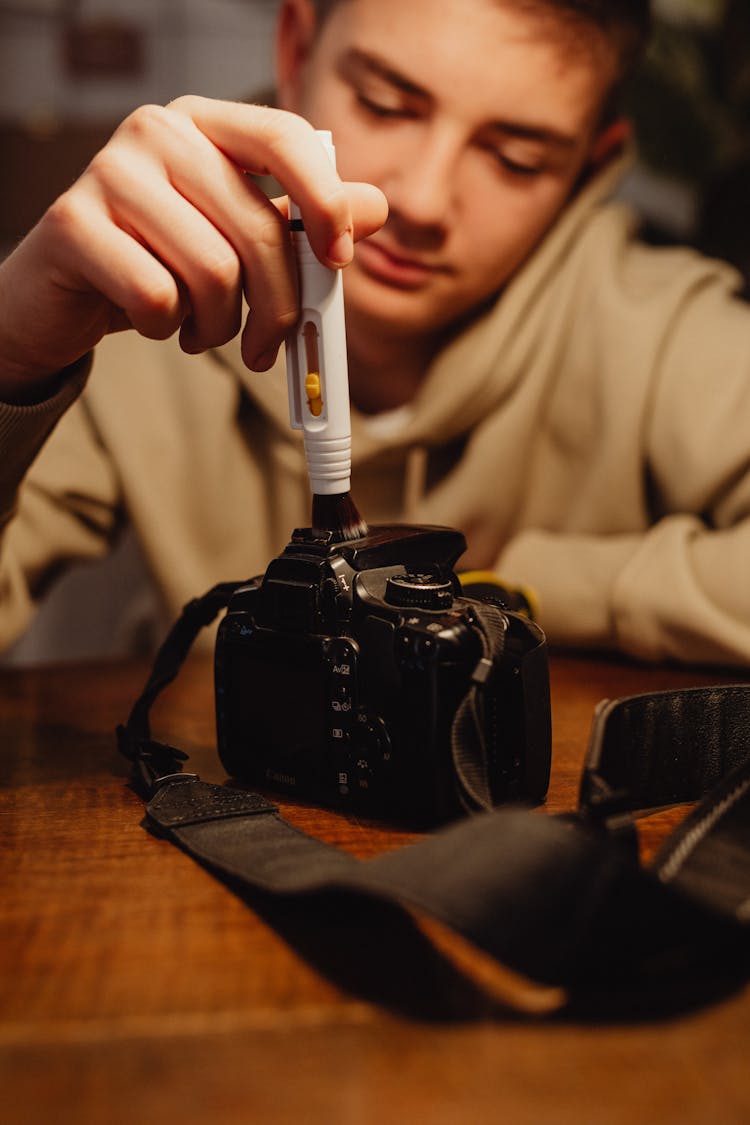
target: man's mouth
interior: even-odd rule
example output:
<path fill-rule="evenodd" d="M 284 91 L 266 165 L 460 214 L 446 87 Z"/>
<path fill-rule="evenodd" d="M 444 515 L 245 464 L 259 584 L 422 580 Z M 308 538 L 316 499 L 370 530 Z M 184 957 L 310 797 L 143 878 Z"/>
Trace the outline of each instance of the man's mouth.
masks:
<path fill-rule="evenodd" d="M 389 285 L 405 289 L 418 289 L 435 276 L 451 272 L 447 266 L 434 263 L 418 256 L 403 253 L 380 240 L 376 236 L 361 241 L 356 247 L 356 261 L 365 273 L 374 278 Z"/>

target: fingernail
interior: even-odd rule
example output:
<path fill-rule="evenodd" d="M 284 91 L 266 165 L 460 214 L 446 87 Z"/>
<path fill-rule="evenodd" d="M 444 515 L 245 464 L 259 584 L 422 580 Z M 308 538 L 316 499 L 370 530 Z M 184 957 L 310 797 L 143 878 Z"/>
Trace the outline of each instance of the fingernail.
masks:
<path fill-rule="evenodd" d="M 338 235 L 329 248 L 328 255 L 330 261 L 337 265 L 346 265 L 351 261 L 353 254 L 353 241 L 351 233 L 348 229 Z"/>
<path fill-rule="evenodd" d="M 262 353 L 256 357 L 251 366 L 253 371 L 267 371 L 274 365 L 277 355 L 278 348 Z"/>

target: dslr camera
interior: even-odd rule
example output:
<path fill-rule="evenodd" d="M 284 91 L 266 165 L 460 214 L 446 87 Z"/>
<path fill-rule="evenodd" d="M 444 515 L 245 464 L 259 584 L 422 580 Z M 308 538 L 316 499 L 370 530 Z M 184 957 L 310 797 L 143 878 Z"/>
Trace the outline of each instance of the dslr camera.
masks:
<path fill-rule="evenodd" d="M 487 651 L 487 636 L 479 620 L 486 600 L 465 596 L 453 568 L 466 545 L 461 532 L 439 527 L 374 527 L 358 540 L 340 541 L 332 534 L 299 529 L 264 574 L 235 590 L 217 636 L 215 662 L 218 749 L 223 764 L 231 776 L 300 799 L 382 819 L 427 824 L 448 820 L 463 813 L 461 772 L 480 773 L 489 805 L 516 798 L 544 799 L 550 770 L 550 703 L 546 646 L 542 630 L 527 617 L 496 604 L 494 620 L 500 622 Z M 465 734 L 455 730 L 456 713 L 472 691 L 471 708 L 478 748 L 464 746 Z"/>

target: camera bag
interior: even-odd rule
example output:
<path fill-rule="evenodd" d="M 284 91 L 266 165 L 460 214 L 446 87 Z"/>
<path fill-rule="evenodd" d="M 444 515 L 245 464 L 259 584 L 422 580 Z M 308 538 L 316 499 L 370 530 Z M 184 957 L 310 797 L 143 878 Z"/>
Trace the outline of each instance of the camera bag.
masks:
<path fill-rule="evenodd" d="M 355 896 L 437 922 L 502 966 L 565 997 L 553 1006 L 610 1013 L 639 995 L 651 1003 L 668 995 L 685 1003 L 711 978 L 716 988 L 747 973 L 750 914 L 750 685 L 731 685 L 658 692 L 603 702 L 595 711 L 576 813 L 549 817 L 517 804 L 488 809 L 473 713 L 480 706 L 484 675 L 476 677 L 454 725 L 455 756 L 466 776 L 466 809 L 477 814 L 364 862 L 289 825 L 266 797 L 225 785 L 210 784 L 183 770 L 186 754 L 151 738 L 148 712 L 161 691 L 174 679 L 197 633 L 225 607 L 237 584 L 226 583 L 188 604 L 158 653 L 148 682 L 118 734 L 119 748 L 132 763 L 134 784 L 148 800 L 146 826 L 176 844 L 237 891 L 306 903 L 312 913 L 320 896 Z M 647 867 L 639 862 L 634 819 L 646 810 L 685 803 L 698 803 Z"/>

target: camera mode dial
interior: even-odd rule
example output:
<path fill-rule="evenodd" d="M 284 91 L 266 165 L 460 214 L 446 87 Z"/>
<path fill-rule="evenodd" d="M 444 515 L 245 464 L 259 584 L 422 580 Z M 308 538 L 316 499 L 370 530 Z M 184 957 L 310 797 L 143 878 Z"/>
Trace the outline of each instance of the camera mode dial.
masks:
<path fill-rule="evenodd" d="M 437 611 L 449 608 L 453 602 L 453 590 L 451 582 L 428 573 L 409 572 L 389 577 L 386 584 L 385 597 L 386 602 L 395 606 Z"/>

